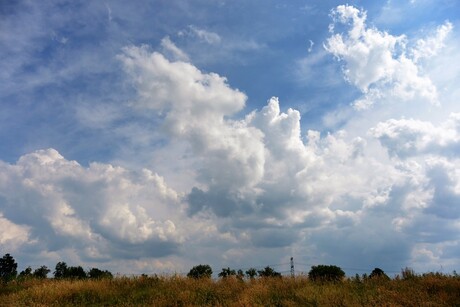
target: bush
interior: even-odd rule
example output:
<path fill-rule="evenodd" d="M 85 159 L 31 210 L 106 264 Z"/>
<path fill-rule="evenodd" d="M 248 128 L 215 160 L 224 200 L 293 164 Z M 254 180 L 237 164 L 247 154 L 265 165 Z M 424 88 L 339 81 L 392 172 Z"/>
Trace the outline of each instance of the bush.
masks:
<path fill-rule="evenodd" d="M 309 279 L 313 281 L 340 281 L 344 278 L 345 274 L 343 270 L 339 267 L 334 265 L 319 265 L 315 266 L 312 266 L 312 267 L 308 274 Z"/>
<path fill-rule="evenodd" d="M 211 267 L 208 265 L 201 265 L 201 264 L 192 268 L 187 275 L 187 277 L 198 279 L 201 278 L 210 278 L 213 272 Z"/>

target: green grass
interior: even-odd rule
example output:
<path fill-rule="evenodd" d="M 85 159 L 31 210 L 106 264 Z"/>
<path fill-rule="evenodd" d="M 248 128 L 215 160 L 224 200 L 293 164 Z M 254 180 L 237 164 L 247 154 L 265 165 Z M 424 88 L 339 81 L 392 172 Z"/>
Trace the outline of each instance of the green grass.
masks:
<path fill-rule="evenodd" d="M 0 285 L 0 306 L 152 306 L 460 306 L 460 277 L 439 274 L 428 274 L 423 276 L 413 276 L 405 279 L 356 281 L 352 279 L 334 283 L 317 283 L 309 281 L 306 277 L 286 278 L 263 278 L 251 280 L 239 280 L 235 278 L 216 280 L 204 279 L 198 280 L 175 276 L 161 277 L 120 278 L 96 280 L 56 280 L 52 279 L 15 281 Z"/>

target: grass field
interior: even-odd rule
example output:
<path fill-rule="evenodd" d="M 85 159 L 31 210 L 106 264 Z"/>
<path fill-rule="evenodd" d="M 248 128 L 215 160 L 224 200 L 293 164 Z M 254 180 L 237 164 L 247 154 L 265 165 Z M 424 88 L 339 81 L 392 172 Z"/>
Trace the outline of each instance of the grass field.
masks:
<path fill-rule="evenodd" d="M 379 279 L 356 280 L 350 279 L 334 283 L 319 283 L 309 281 L 306 277 L 260 278 L 252 280 L 239 280 L 233 277 L 218 280 L 206 279 L 194 279 L 176 276 L 155 277 L 138 277 L 134 278 L 118 277 L 111 279 L 92 280 L 88 279 L 82 280 L 29 279 L 13 281 L 7 284 L 0 284 L 0 306 L 73 306 L 77 305 L 92 306 L 460 306 L 460 277 L 433 273 L 389 280 Z"/>

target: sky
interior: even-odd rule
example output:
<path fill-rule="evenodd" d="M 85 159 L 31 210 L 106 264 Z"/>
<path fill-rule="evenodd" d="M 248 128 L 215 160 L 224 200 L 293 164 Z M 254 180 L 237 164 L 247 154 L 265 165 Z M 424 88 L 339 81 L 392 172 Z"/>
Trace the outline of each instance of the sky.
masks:
<path fill-rule="evenodd" d="M 185 273 L 196 264 L 210 264 L 216 273 L 226 266 L 236 269 L 272 265 L 277 271 L 288 272 L 290 257 L 294 257 L 296 272 L 307 272 L 312 265 L 329 264 L 341 266 L 348 275 L 370 273 L 376 266 L 393 275 L 408 266 L 418 272 L 434 271 L 448 273 L 460 269 L 460 107 L 460 2 L 453 0 L 323 1 L 295 0 L 93 1 L 38 1 L 0 0 L 0 254 L 11 253 L 21 268 L 45 265 L 52 268 L 60 261 L 86 268 L 96 267 L 120 274 Z"/>

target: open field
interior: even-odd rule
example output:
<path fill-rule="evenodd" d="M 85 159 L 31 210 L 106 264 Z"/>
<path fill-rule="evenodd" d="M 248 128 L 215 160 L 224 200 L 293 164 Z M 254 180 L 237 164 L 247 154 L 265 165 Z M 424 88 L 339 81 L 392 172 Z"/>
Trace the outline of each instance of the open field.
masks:
<path fill-rule="evenodd" d="M 398 278 L 390 280 L 380 279 L 368 279 L 364 281 L 351 279 L 335 283 L 315 283 L 302 276 L 294 278 L 259 278 L 252 280 L 239 280 L 233 277 L 216 280 L 206 279 L 195 279 L 176 276 L 160 277 L 138 277 L 134 278 L 120 277 L 112 279 L 90 280 L 71 280 L 39 279 L 18 280 L 0 286 L 0 306 L 72 306 L 76 305 L 95 306 L 460 306 L 460 277 L 437 274 L 426 274 L 407 278 Z"/>

